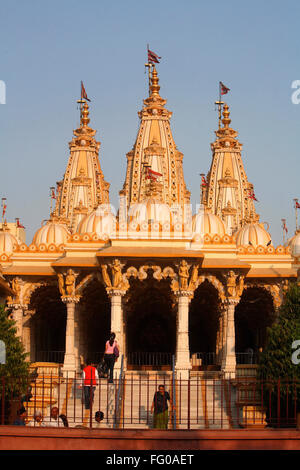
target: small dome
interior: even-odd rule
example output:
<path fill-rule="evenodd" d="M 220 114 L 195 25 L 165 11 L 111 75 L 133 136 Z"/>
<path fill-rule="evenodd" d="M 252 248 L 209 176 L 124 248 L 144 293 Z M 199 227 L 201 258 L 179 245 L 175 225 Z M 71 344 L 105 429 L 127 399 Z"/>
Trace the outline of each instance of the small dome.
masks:
<path fill-rule="evenodd" d="M 17 238 L 8 231 L 5 231 L 1 230 L 0 233 L 0 253 L 12 254 L 14 245 L 18 245 L 19 244 Z"/>
<path fill-rule="evenodd" d="M 67 242 L 68 235 L 70 235 L 66 225 L 50 220 L 45 225 L 38 229 L 33 238 L 33 244 L 37 245 L 44 244 L 48 245 L 53 244 L 57 245 L 64 244 Z"/>
<path fill-rule="evenodd" d="M 222 238 L 225 234 L 225 227 L 223 222 L 218 216 L 211 213 L 206 209 L 200 209 L 198 213 L 193 216 L 192 221 L 192 225 L 193 237 L 197 235 L 201 235 L 202 236 L 207 234 L 212 235 L 218 234 Z"/>
<path fill-rule="evenodd" d="M 167 223 L 172 224 L 173 220 L 172 213 L 170 208 L 167 204 L 159 202 L 153 198 L 149 197 L 144 203 L 140 203 L 131 205 L 129 209 L 129 222 L 133 221 L 139 224 L 145 222 L 150 223 L 154 222 L 158 222 L 161 224 Z"/>
<path fill-rule="evenodd" d="M 291 255 L 296 258 L 300 257 L 300 230 L 298 230 L 294 236 L 289 240 L 288 246 L 289 246 L 291 251 Z"/>
<path fill-rule="evenodd" d="M 115 228 L 116 221 L 116 217 L 112 213 L 109 205 L 103 204 L 98 207 L 98 208 L 88 215 L 79 223 L 77 228 L 77 232 L 81 234 L 86 233 L 94 233 L 100 236 L 107 235 L 111 235 Z"/>
<path fill-rule="evenodd" d="M 264 227 L 263 224 L 257 223 L 248 223 L 238 230 L 234 236 L 237 246 L 246 245 L 251 245 L 255 247 L 260 246 L 258 245 L 265 246 L 271 241 L 271 236 Z"/>

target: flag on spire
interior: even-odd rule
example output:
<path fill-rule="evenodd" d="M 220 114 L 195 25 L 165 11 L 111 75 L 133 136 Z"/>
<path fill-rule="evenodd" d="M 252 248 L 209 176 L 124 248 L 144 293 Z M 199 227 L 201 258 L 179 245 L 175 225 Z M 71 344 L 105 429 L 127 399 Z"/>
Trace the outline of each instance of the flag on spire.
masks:
<path fill-rule="evenodd" d="M 157 181 L 157 178 L 160 176 L 162 176 L 162 174 L 154 171 L 148 167 L 146 167 L 146 179 L 151 179 L 153 181 Z"/>
<path fill-rule="evenodd" d="M 219 83 L 220 87 L 220 95 L 222 95 L 226 94 L 231 90 L 227 87 L 220 81 Z"/>
<path fill-rule="evenodd" d="M 288 232 L 288 228 L 287 228 L 285 219 L 282 219 L 282 226 L 283 230 L 287 233 Z"/>
<path fill-rule="evenodd" d="M 81 100 L 85 99 L 86 100 L 90 102 L 91 101 L 87 96 L 87 94 L 84 86 L 82 80 L 81 82 Z"/>
<path fill-rule="evenodd" d="M 7 206 L 4 202 L 2 213 L 2 216 L 3 218 L 6 212 Z"/>
<path fill-rule="evenodd" d="M 250 198 L 255 201 L 259 202 L 255 195 L 253 190 L 249 190 L 249 198 Z"/>
<path fill-rule="evenodd" d="M 295 201 L 295 208 L 298 209 L 300 208 L 300 203 L 297 201 Z"/>
<path fill-rule="evenodd" d="M 208 186 L 207 180 L 206 180 L 205 176 L 201 174 L 200 177 L 201 175 L 201 186 L 205 187 Z"/>
<path fill-rule="evenodd" d="M 25 230 L 24 224 L 23 226 L 20 222 L 20 219 L 18 218 L 16 218 L 17 228 L 24 228 Z"/>
<path fill-rule="evenodd" d="M 155 53 L 148 48 L 148 62 L 155 63 L 160 63 L 158 59 L 161 59 L 161 57 L 160 57 Z"/>
<path fill-rule="evenodd" d="M 2 218 L 3 218 L 6 212 L 7 206 L 5 200 L 6 202 L 6 198 L 2 198 Z"/>
<path fill-rule="evenodd" d="M 54 187 L 52 187 L 50 188 L 51 194 L 51 199 L 56 199 L 55 191 Z"/>

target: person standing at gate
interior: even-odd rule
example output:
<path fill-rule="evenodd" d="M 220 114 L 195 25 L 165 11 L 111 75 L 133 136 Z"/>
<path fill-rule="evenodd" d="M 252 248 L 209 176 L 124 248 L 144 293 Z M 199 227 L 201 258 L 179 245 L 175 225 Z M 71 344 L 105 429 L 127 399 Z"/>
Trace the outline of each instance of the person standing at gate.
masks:
<path fill-rule="evenodd" d="M 154 428 L 159 429 L 168 429 L 168 418 L 169 420 L 168 411 L 168 401 L 170 402 L 170 406 L 174 409 L 169 393 L 165 389 L 164 385 L 159 385 L 158 390 L 155 394 L 153 400 L 151 408 L 151 414 L 154 413 L 153 420 Z"/>
<path fill-rule="evenodd" d="M 83 370 L 83 374 L 82 378 L 83 378 L 84 393 L 85 409 L 90 409 L 93 403 L 94 397 L 94 393 L 96 386 L 98 383 L 99 378 L 97 370 L 92 364 L 90 360 L 88 358 L 86 367 Z"/>
<path fill-rule="evenodd" d="M 115 333 L 111 332 L 109 340 L 106 343 L 104 355 L 104 359 L 107 365 L 109 372 L 109 379 L 108 383 L 113 383 L 113 373 L 114 365 L 117 360 L 119 356 L 119 347 L 117 342 L 115 339 Z"/>

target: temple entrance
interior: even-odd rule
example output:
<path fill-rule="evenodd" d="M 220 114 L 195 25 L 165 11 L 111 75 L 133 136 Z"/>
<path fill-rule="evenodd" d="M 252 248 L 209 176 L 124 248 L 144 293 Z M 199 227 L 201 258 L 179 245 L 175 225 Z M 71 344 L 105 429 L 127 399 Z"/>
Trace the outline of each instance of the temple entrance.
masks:
<path fill-rule="evenodd" d="M 63 363 L 65 350 L 66 318 L 66 307 L 61 300 L 58 287 L 49 285 L 51 286 L 42 286 L 36 289 L 32 294 L 29 309 L 36 311 L 31 320 L 31 361 L 42 362 L 50 362 Z"/>
<path fill-rule="evenodd" d="M 125 305 L 126 338 L 127 346 L 127 360 L 128 368 L 171 369 L 172 357 L 175 353 L 176 343 L 176 309 L 172 302 L 170 286 L 168 281 L 164 280 L 159 282 L 151 279 L 143 282 L 137 280 L 131 281 L 131 287 L 128 294 L 128 299 Z"/>
<path fill-rule="evenodd" d="M 217 363 L 216 352 L 216 343 L 220 312 L 220 301 L 217 289 L 209 282 L 206 279 L 196 290 L 190 304 L 189 313 L 189 342 L 193 369 L 199 369 L 212 368 Z"/>
<path fill-rule="evenodd" d="M 111 323 L 111 305 L 110 300 L 103 285 L 97 280 L 92 280 L 83 291 L 79 311 L 79 354 L 81 357 L 81 361 L 86 361 L 87 357 L 94 363 L 99 363 L 104 353 L 106 342 L 109 338 Z"/>
<path fill-rule="evenodd" d="M 270 293 L 265 289 L 257 287 L 252 287 L 244 290 L 240 301 L 235 310 L 236 351 L 237 364 L 248 364 L 257 363 L 258 353 L 264 349 L 266 338 L 266 328 L 272 324 L 274 320 L 274 310 L 273 299 Z"/>

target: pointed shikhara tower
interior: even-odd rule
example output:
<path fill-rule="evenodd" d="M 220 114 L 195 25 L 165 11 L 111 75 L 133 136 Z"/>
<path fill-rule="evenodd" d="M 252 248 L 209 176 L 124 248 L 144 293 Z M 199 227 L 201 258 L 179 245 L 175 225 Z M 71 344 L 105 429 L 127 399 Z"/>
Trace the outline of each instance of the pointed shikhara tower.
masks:
<path fill-rule="evenodd" d="M 237 138 L 238 133 L 233 129 L 229 127 L 231 121 L 229 117 L 229 107 L 224 103 L 222 125 L 216 132 L 217 139 L 211 145 L 213 155 L 211 167 L 207 179 L 207 186 L 203 187 L 202 197 L 202 201 L 213 213 L 221 218 L 224 222 L 227 234 L 231 234 L 235 232 L 248 222 L 258 222 L 259 216 L 255 210 L 253 198 L 253 185 L 248 182 L 241 155 L 242 145 Z"/>
<path fill-rule="evenodd" d="M 190 205 L 190 194 L 185 185 L 182 166 L 183 154 L 177 150 L 170 128 L 170 120 L 172 113 L 165 108 L 166 101 L 159 94 L 160 87 L 156 69 L 153 64 L 150 84 L 149 97 L 144 100 L 144 107 L 138 114 L 141 121 L 136 141 L 132 149 L 127 155 L 127 169 L 125 182 L 123 188 L 120 192 L 120 221 L 125 221 L 128 213 L 132 207 L 145 202 L 151 196 L 161 204 L 165 204 L 170 207 L 175 220 L 180 221 L 183 215 L 184 205 Z"/>
<path fill-rule="evenodd" d="M 74 131 L 74 136 L 72 140 L 69 144 L 70 152 L 70 156 L 63 180 L 57 183 L 57 195 L 56 204 L 53 215 L 59 218 L 60 221 L 65 223 L 71 232 L 75 232 L 79 223 L 84 217 L 95 209 L 101 204 L 109 204 L 109 184 L 104 179 L 99 160 L 99 153 L 100 143 L 95 140 L 96 131 L 89 127 L 89 107 L 85 101 L 82 109 L 80 127 Z"/>

